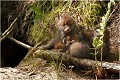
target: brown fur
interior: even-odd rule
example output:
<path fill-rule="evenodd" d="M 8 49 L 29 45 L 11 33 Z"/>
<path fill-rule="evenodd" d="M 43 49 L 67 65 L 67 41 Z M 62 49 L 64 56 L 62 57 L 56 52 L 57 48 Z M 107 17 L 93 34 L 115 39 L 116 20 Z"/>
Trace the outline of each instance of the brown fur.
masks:
<path fill-rule="evenodd" d="M 79 30 L 73 18 L 68 14 L 63 14 L 61 18 L 58 19 L 57 24 L 57 35 L 55 37 L 55 39 L 54 39 L 47 45 L 43 47 L 42 48 L 42 49 L 46 49 L 57 48 L 57 44 L 59 48 L 59 45 L 62 40 L 62 43 L 64 39 L 68 39 L 67 38 L 67 36 L 70 36 L 70 41 L 74 40 L 77 41 L 79 40 L 79 36 L 76 35 L 79 34 Z M 65 42 L 63 43 L 66 44 Z M 66 41 L 68 40 L 66 40 L 64 40 Z"/>
<path fill-rule="evenodd" d="M 75 42 L 70 46 L 69 51 L 70 49 L 70 54 L 75 57 L 80 58 L 92 58 L 92 56 L 94 55 L 90 54 L 90 49 L 89 45 L 83 42 Z"/>
<path fill-rule="evenodd" d="M 64 51 L 68 51 L 72 56 L 80 58 L 87 58 L 94 59 L 94 55 L 93 55 L 89 53 L 94 53 L 94 50 L 89 49 L 94 47 L 92 45 L 93 39 L 96 35 L 97 37 L 97 32 L 94 30 L 85 30 L 83 29 L 79 30 L 74 20 L 71 16 L 67 14 L 63 14 L 63 16 L 62 17 L 58 19 L 57 24 L 57 36 L 56 34 L 55 39 L 52 40 L 51 43 L 50 43 L 42 48 L 43 49 L 53 49 L 51 48 L 59 49 L 63 49 Z M 108 36 L 108 32 L 105 31 L 104 39 L 103 52 L 103 57 L 105 57 L 109 52 L 108 41 L 108 37 L 105 36 Z M 98 58 L 100 58 L 100 53 L 101 47 L 98 49 L 99 53 L 97 55 Z M 80 33 L 81 31 L 81 35 Z"/>

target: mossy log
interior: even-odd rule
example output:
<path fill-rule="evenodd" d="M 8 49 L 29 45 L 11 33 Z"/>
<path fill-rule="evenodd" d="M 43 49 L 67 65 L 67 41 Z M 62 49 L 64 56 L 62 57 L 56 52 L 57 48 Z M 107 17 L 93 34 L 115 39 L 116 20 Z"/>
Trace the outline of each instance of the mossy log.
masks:
<path fill-rule="evenodd" d="M 62 59 L 62 62 L 68 65 L 73 65 L 78 67 L 87 68 L 89 67 L 90 69 L 90 67 L 93 68 L 96 66 L 96 61 L 88 59 L 79 59 L 71 56 L 71 55 L 64 53 L 56 51 L 44 50 L 37 50 L 35 53 L 34 50 L 28 54 L 23 60 L 20 64 L 20 65 L 24 63 L 24 61 L 26 61 L 27 59 L 27 61 L 31 60 L 35 58 L 41 58 L 47 60 L 49 62 L 50 61 L 54 61 L 52 60 L 57 61 L 61 61 Z M 120 68 L 120 64 L 115 63 L 103 62 L 102 63 L 102 67 L 105 68 L 105 69 L 110 71 L 111 72 L 115 73 L 119 73 Z M 101 62 L 97 61 L 99 67 L 100 65 L 101 67 Z"/>

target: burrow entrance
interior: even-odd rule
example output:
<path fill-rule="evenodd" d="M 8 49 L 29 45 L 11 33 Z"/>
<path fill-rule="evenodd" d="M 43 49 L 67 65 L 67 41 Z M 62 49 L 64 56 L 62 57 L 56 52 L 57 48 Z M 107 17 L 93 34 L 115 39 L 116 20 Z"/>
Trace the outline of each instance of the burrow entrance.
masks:
<path fill-rule="evenodd" d="M 1 42 L 1 67 L 14 67 L 18 65 L 23 59 L 26 55 L 28 51 L 29 50 L 13 42 L 7 38 Z"/>

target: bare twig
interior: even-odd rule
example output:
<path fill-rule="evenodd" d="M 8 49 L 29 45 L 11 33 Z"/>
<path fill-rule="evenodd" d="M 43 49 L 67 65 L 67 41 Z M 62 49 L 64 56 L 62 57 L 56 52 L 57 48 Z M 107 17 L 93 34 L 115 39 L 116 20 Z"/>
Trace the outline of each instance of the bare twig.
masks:
<path fill-rule="evenodd" d="M 14 42 L 28 49 L 31 49 L 32 47 L 28 45 L 17 40 L 12 37 L 9 37 L 7 38 Z"/>
<path fill-rule="evenodd" d="M 11 24 L 10 26 L 2 35 L 1 41 L 5 39 L 10 33 L 14 28 L 15 23 L 18 19 L 17 17 Z"/>

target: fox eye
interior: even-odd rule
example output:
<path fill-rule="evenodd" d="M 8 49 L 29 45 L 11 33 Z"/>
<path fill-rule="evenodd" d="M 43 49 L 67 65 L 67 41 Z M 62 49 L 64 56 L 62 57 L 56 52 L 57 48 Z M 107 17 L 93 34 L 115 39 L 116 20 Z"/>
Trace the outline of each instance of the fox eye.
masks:
<path fill-rule="evenodd" d="M 65 23 L 62 25 L 65 26 L 67 24 Z"/>
<path fill-rule="evenodd" d="M 72 24 L 69 22 L 67 22 L 66 25 L 70 26 Z"/>

